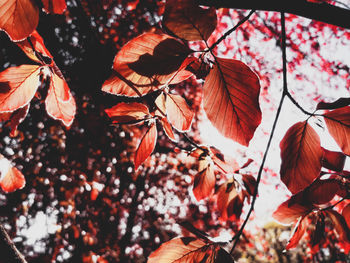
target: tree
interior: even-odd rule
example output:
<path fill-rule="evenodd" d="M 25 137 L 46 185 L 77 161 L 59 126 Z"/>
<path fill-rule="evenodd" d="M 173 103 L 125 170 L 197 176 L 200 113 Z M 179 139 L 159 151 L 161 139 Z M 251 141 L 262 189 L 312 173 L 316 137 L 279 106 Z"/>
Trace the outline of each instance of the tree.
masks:
<path fill-rule="evenodd" d="M 348 45 L 350 36 L 347 23 L 348 9 L 335 2 L 300 0 L 290 6 L 267 0 L 262 6 L 251 6 L 250 0 L 236 6 L 228 1 L 115 1 L 66 1 L 48 1 L 12 0 L 0 2 L 0 28 L 8 34 L 1 34 L 3 70 L 0 74 L 0 99 L 2 146 L 1 169 L 3 244 L 13 246 L 6 235 L 5 228 L 28 262 L 199 262 L 227 262 L 246 257 L 254 243 L 269 240 L 269 227 L 257 242 L 247 228 L 263 177 L 271 179 L 276 175 L 266 165 L 270 146 L 279 145 L 281 154 L 280 179 L 292 195 L 288 200 L 282 200 L 273 215 L 280 223 L 295 224 L 295 229 L 288 244 L 274 244 L 277 260 L 345 260 L 349 252 L 348 173 L 343 167 L 349 151 L 349 97 L 329 98 L 321 85 L 327 85 L 327 90 L 341 89 L 348 95 L 349 67 L 341 59 L 325 57 L 322 34 L 339 41 L 338 49 Z M 205 114 L 222 135 L 244 146 L 234 160 L 213 146 L 202 143 L 199 125 Z M 280 142 L 274 142 L 282 110 L 288 101 L 305 115 L 299 122 L 288 120 L 285 134 Z M 43 215 L 48 222 L 48 235 L 35 246 L 30 246 L 29 225 Z M 266 147 L 260 157 L 250 156 L 248 149 L 259 154 L 259 150 L 251 141 L 267 129 Z M 255 49 L 254 38 L 260 41 L 258 46 L 273 45 L 282 51 L 276 65 L 276 58 L 268 58 L 270 54 Z M 329 133 L 338 145 L 339 150 L 331 150 L 321 143 L 320 134 Z M 282 248 L 292 249 L 302 242 L 307 253 L 281 254 Z M 213 237 L 224 232 L 232 236 L 224 242 L 215 241 Z M 255 10 L 245 12 L 214 7 L 246 8 Z M 279 102 L 272 95 L 274 89 L 281 89 Z M 302 20 L 298 14 L 325 22 Z M 276 86 L 274 76 L 280 76 L 284 83 Z M 9 254 L 7 261 L 25 262 Z M 267 108 L 274 112 L 270 122 L 261 123 L 269 119 Z M 318 84 L 310 92 L 303 85 Z M 271 10 L 280 12 L 262 12 L 254 9 Z M 299 103 L 305 93 L 308 100 Z M 302 87 L 295 89 L 291 83 Z M 211 7 L 202 8 L 199 3 Z"/>

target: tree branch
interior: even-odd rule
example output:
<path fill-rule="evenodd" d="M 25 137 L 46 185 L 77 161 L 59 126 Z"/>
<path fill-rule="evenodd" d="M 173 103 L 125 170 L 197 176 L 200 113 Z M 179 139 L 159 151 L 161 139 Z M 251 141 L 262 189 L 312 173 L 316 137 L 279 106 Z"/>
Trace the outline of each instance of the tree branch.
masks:
<path fill-rule="evenodd" d="M 0 263 L 27 263 L 27 262 L 21 253 L 19 252 L 14 244 L 8 235 L 6 231 L 2 225 L 0 225 L 0 248 L 1 254 L 0 259 Z"/>
<path fill-rule="evenodd" d="M 334 25 L 345 28 L 350 29 L 350 10 L 325 3 L 320 4 L 318 3 L 307 2 L 307 0 L 284 1 L 276 0 L 255 1 L 253 0 L 238 1 L 228 0 L 197 0 L 200 5 L 215 7 L 218 8 L 222 8 L 249 9 L 270 11 L 283 12 L 289 13 Z"/>

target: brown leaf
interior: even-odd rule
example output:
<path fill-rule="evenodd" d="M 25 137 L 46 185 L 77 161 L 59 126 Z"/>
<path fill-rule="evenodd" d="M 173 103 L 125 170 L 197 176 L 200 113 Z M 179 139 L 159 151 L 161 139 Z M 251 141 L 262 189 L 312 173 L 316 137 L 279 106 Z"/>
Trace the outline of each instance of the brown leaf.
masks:
<path fill-rule="evenodd" d="M 335 171 L 339 171 L 339 172 L 343 170 L 345 164 L 346 156 L 341 152 L 330 151 L 326 149 L 322 148 L 323 151 L 322 166 L 328 169 Z"/>
<path fill-rule="evenodd" d="M 149 129 L 147 131 L 141 140 L 141 141 L 135 153 L 134 161 L 135 169 L 136 171 L 140 165 L 141 164 L 150 156 L 154 149 L 156 144 L 157 138 L 157 129 L 155 123 L 153 123 Z"/>
<path fill-rule="evenodd" d="M 105 111 L 110 118 L 111 118 L 113 123 L 124 123 L 136 121 L 145 119 L 149 114 L 150 114 L 147 106 L 143 104 L 135 102 L 131 103 L 127 103 L 121 102 L 123 103 L 119 103 L 111 108 L 105 110 Z"/>
<path fill-rule="evenodd" d="M 0 4 L 0 29 L 4 30 L 9 36 L 13 41 L 18 41 L 23 40 L 27 37 L 34 31 L 38 24 L 39 18 L 39 9 L 36 4 L 34 0 L 3 0 Z"/>
<path fill-rule="evenodd" d="M 118 53 L 114 60 L 112 76 L 103 84 L 102 90 L 116 95 L 135 96 L 144 95 L 159 88 L 159 86 L 169 83 L 175 84 L 175 79 L 179 82 L 189 77 L 192 73 L 184 74 L 180 74 L 179 71 L 184 70 L 190 61 L 185 59 L 190 52 L 189 48 L 181 42 L 176 39 L 164 34 L 145 33 L 128 42 Z"/>
<path fill-rule="evenodd" d="M 194 116 L 194 114 L 187 104 L 185 99 L 182 96 L 178 95 L 168 94 L 166 96 L 166 109 L 167 117 L 169 121 L 173 126 L 177 130 L 182 132 L 187 131 L 189 130 Z"/>
<path fill-rule="evenodd" d="M 185 39 L 189 41 L 202 40 L 206 41 L 215 29 L 217 24 L 217 18 L 215 8 L 204 9 L 200 7 L 196 1 L 192 0 L 167 0 L 163 17 L 162 25 L 168 30 L 172 33 L 181 38 Z"/>
<path fill-rule="evenodd" d="M 320 143 L 319 137 L 312 127 L 305 121 L 303 122 L 299 122 L 293 125 L 286 133 L 280 144 L 282 162 L 280 171 L 281 179 L 283 182 L 292 193 L 295 193 L 303 189 L 309 185 L 319 176 L 321 169 L 321 164 L 323 153 Z"/>
<path fill-rule="evenodd" d="M 203 240 L 192 237 L 183 237 L 179 238 L 175 238 L 167 242 L 162 244 L 156 251 L 152 252 L 148 259 L 147 263 L 203 263 L 233 263 L 231 258 L 226 251 L 221 248 L 218 244 L 209 242 L 204 242 Z"/>
<path fill-rule="evenodd" d="M 341 108 L 330 111 L 323 115 L 328 129 L 331 135 L 335 140 L 341 149 L 346 155 L 350 155 L 350 106 L 346 106 L 346 107 Z"/>
<path fill-rule="evenodd" d="M 16 110 L 28 104 L 34 96 L 40 83 L 40 66 L 34 65 L 22 65 L 20 66 L 7 68 L 6 70 L 0 73 L 0 112 L 11 112 Z"/>
<path fill-rule="evenodd" d="M 213 167 L 211 161 L 208 161 L 208 157 L 205 159 L 199 160 L 199 171 L 194 178 L 193 193 L 197 200 L 198 201 L 199 201 L 207 197 L 211 194 L 214 189 L 215 185 L 215 181 L 216 181 Z"/>
<path fill-rule="evenodd" d="M 336 109 L 350 105 L 350 98 L 341 98 L 333 102 L 328 103 L 323 101 L 319 103 L 318 104 L 316 109 L 319 110 L 327 110 Z"/>
<path fill-rule="evenodd" d="M 325 210 L 325 212 L 331 220 L 334 226 L 335 230 L 339 236 L 340 239 L 345 242 L 350 242 L 350 231 L 346 222 L 343 216 L 336 211 L 335 210 L 331 210 L 327 209 L 329 210 Z"/>
<path fill-rule="evenodd" d="M 205 111 L 210 121 L 218 130 L 223 135 L 234 140 L 243 145 L 247 146 L 254 134 L 255 130 L 261 121 L 261 113 L 258 100 L 259 96 L 260 88 L 259 80 L 256 74 L 246 65 L 240 61 L 231 59 L 217 58 L 218 64 L 215 65 L 206 78 L 203 88 L 204 92 L 203 97 L 203 103 Z"/>

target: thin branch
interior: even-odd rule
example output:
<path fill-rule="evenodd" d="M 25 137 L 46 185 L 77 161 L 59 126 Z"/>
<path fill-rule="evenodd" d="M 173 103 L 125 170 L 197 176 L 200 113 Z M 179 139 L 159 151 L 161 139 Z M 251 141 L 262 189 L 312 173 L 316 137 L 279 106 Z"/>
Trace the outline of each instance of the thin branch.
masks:
<path fill-rule="evenodd" d="M 287 92 L 287 76 L 285 43 L 285 18 L 284 13 L 281 13 L 282 33 L 282 42 L 283 51 L 282 49 L 283 69 L 283 90 L 281 98 L 278 107 L 269 138 L 264 154 L 258 173 L 256 181 L 256 184 L 250 208 L 246 217 L 242 225 L 237 233 L 232 240 L 234 242 L 231 250 L 229 254 L 232 254 L 240 238 L 254 208 L 255 203 L 257 198 L 258 190 L 259 185 L 261 180 L 263 170 L 265 163 L 275 131 L 280 114 L 284 99 L 287 95 L 286 90 Z"/>
<path fill-rule="evenodd" d="M 206 6 L 220 8 L 249 9 L 283 12 L 293 14 L 300 16 L 334 25 L 345 28 L 350 29 L 350 10 L 336 6 L 326 3 L 315 3 L 304 0 L 285 1 L 277 0 L 266 0 L 262 1 L 248 0 L 241 1 L 223 0 L 198 0 L 198 4 Z"/>
<path fill-rule="evenodd" d="M 229 30 L 223 35 L 213 44 L 210 46 L 209 50 L 213 50 L 217 45 L 225 39 L 226 39 L 228 35 L 229 35 L 233 32 L 250 18 L 253 13 L 255 13 L 256 10 L 251 10 L 247 16 L 246 16 L 241 20 L 232 28 Z"/>
<path fill-rule="evenodd" d="M 15 245 L 11 239 L 2 225 L 0 225 L 0 247 L 1 255 L 0 262 L 13 263 L 27 263 L 27 262 L 24 257 L 17 249 Z"/>

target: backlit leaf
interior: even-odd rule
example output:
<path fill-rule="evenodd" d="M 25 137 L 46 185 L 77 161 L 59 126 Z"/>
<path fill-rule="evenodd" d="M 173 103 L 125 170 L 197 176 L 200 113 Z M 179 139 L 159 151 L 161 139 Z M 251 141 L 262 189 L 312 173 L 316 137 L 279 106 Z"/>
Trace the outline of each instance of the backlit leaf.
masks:
<path fill-rule="evenodd" d="M 147 106 L 143 104 L 134 102 L 132 103 L 127 103 L 121 102 L 123 103 L 119 103 L 111 108 L 105 110 L 108 116 L 112 119 L 113 123 L 126 123 L 135 121 L 145 119 L 146 116 L 150 114 Z"/>
<path fill-rule="evenodd" d="M 227 252 L 215 243 L 204 242 L 203 240 L 192 237 L 182 237 L 180 238 L 175 238 L 167 242 L 162 244 L 156 251 L 152 252 L 148 259 L 147 263 L 233 263 L 233 261 Z"/>
<path fill-rule="evenodd" d="M 224 156 L 219 150 L 214 147 L 210 147 L 210 149 L 209 153 L 211 158 L 215 164 L 217 166 L 225 173 L 234 173 L 239 167 L 238 162 L 237 164 L 236 160 L 229 156 Z"/>
<path fill-rule="evenodd" d="M 152 124 L 152 125 L 147 131 L 141 140 L 141 141 L 135 153 L 134 161 L 135 169 L 136 171 L 141 163 L 142 164 L 149 156 L 150 156 L 154 149 L 156 144 L 157 138 L 157 129 L 155 123 Z"/>
<path fill-rule="evenodd" d="M 294 231 L 293 229 L 293 234 L 288 243 L 286 247 L 287 250 L 293 248 L 295 248 L 298 244 L 300 240 L 304 235 L 306 232 L 308 224 L 308 221 L 306 217 L 304 217 L 300 219 L 296 225 Z"/>
<path fill-rule="evenodd" d="M 176 76 L 184 61 L 190 52 L 189 48 L 181 42 L 176 39 L 164 34 L 145 33 L 128 42 L 118 53 L 114 60 L 112 76 L 103 84 L 102 90 L 106 92 L 118 95 L 133 96 L 137 96 L 144 95 L 151 91 L 156 90 L 161 86 L 171 81 L 172 84 L 175 84 L 175 78 L 179 81 L 184 80 Z M 189 72 L 185 77 L 188 78 L 190 74 Z M 187 65 L 190 62 L 185 61 Z"/>
<path fill-rule="evenodd" d="M 17 168 L 13 167 L 9 160 L 4 157 L 4 156 L 0 155 L 0 186 L 4 192 L 8 193 L 23 188 L 25 185 L 25 179 L 23 175 Z"/>
<path fill-rule="evenodd" d="M 7 68 L 7 69 L 0 73 L 0 112 L 11 112 L 16 110 L 28 104 L 34 96 L 38 87 L 40 83 L 40 66 L 34 65 L 22 65 L 20 66 Z"/>
<path fill-rule="evenodd" d="M 10 119 L 9 125 L 11 129 L 11 133 L 10 134 L 11 136 L 15 136 L 16 134 L 18 125 L 25 119 L 29 111 L 29 104 L 27 104 L 27 105 L 13 112 Z"/>
<path fill-rule="evenodd" d="M 335 230 L 339 236 L 339 237 L 342 241 L 349 242 L 350 242 L 350 231 L 346 222 L 343 216 L 336 211 L 335 210 L 327 209 L 329 210 L 325 210 L 325 212 L 331 220 L 334 226 Z"/>
<path fill-rule="evenodd" d="M 42 0 L 44 7 L 44 11 L 47 13 L 59 14 L 63 14 L 63 13 L 66 9 L 66 4 L 65 0 Z"/>
<path fill-rule="evenodd" d="M 172 140 L 172 141 L 176 141 L 176 139 L 174 133 L 170 124 L 167 119 L 168 118 L 162 118 L 161 121 L 165 134 L 169 137 L 168 138 Z"/>
<path fill-rule="evenodd" d="M 221 134 L 236 141 L 241 144 L 247 146 L 254 134 L 255 130 L 261 121 L 261 113 L 258 100 L 259 96 L 260 88 L 259 80 L 256 74 L 246 65 L 240 61 L 231 59 L 217 58 L 218 64 L 215 65 L 206 78 L 203 88 L 204 92 L 203 99 L 203 103 L 205 111 L 209 119 Z"/>
<path fill-rule="evenodd" d="M 214 168 L 213 170 L 211 159 L 209 162 L 207 158 L 199 161 L 199 171 L 194 178 L 193 193 L 197 200 L 199 201 L 207 197 L 211 194 L 214 189 L 215 185 L 215 179 Z"/>
<path fill-rule="evenodd" d="M 175 128 L 180 131 L 185 131 L 189 130 L 194 116 L 194 114 L 187 104 L 185 99 L 181 96 L 179 95 L 167 94 L 166 97 L 166 107 L 167 117 L 169 121 L 173 126 Z"/>
<path fill-rule="evenodd" d="M 323 152 L 322 166 L 328 169 L 330 169 L 334 171 L 339 171 L 339 172 L 343 170 L 345 164 L 346 156 L 341 152 L 330 151 L 326 149 L 322 148 Z"/>
<path fill-rule="evenodd" d="M 199 7 L 198 3 L 194 0 L 167 0 L 163 17 L 163 26 L 168 30 L 177 36 L 181 38 L 185 39 L 189 41 L 200 40 L 207 40 L 211 34 L 215 30 L 217 23 L 217 18 L 215 8 L 204 9 Z"/>
<path fill-rule="evenodd" d="M 30 35 L 34 31 L 38 24 L 39 18 L 39 9 L 36 4 L 34 0 L 0 0 L 0 29 L 4 30 L 9 36 L 13 41 L 19 41 L 24 39 Z"/>
<path fill-rule="evenodd" d="M 328 129 L 330 133 L 337 143 L 341 149 L 346 155 L 350 155 L 350 106 L 346 106 L 346 107 L 341 108 L 330 111 L 324 114 L 324 118 Z"/>
<path fill-rule="evenodd" d="M 334 179 L 328 179 L 324 180 L 317 180 L 309 187 L 304 191 L 305 193 L 305 200 L 313 204 L 324 204 L 330 202 L 338 192 L 340 189 L 340 183 L 338 180 Z"/>
<path fill-rule="evenodd" d="M 344 218 L 349 228 L 350 228 L 350 203 L 349 203 L 343 208 L 342 213 L 342 215 Z"/>
<path fill-rule="evenodd" d="M 279 206 L 274 212 L 272 216 L 273 216 L 273 218 L 281 223 L 286 224 L 290 224 L 296 221 L 298 218 L 306 216 L 309 213 L 315 208 L 315 206 L 309 203 L 302 200 L 303 195 L 295 195 L 290 198 L 281 204 Z"/>
<path fill-rule="evenodd" d="M 42 38 L 36 30 L 35 30 L 29 38 L 36 52 L 35 53 L 31 45 L 27 39 L 23 40 L 24 41 L 17 42 L 17 44 L 24 52 L 29 58 L 38 63 L 42 64 L 42 61 L 39 59 L 37 54 L 39 53 L 39 57 L 40 56 L 45 60 L 46 58 L 47 62 L 46 64 L 51 64 L 53 60 L 53 56 L 51 54 L 47 49 Z"/>
<path fill-rule="evenodd" d="M 240 215 L 242 206 L 243 204 L 240 199 L 239 193 L 237 192 L 235 182 L 232 178 L 219 187 L 216 194 L 217 196 L 217 204 L 218 210 L 220 213 L 220 219 L 223 221 L 237 219 L 237 215 Z"/>
<path fill-rule="evenodd" d="M 321 169 L 321 164 L 323 153 L 320 143 L 319 137 L 313 128 L 305 121 L 303 122 L 299 122 L 293 125 L 286 133 L 280 144 L 282 162 L 280 171 L 281 179 L 283 182 L 292 193 L 295 193 L 303 189 L 309 185 L 319 176 Z"/>
<path fill-rule="evenodd" d="M 71 126 L 72 122 L 73 122 L 76 111 L 76 106 L 74 98 L 70 92 L 69 88 L 65 80 L 61 78 L 55 74 L 52 74 L 51 79 L 49 90 L 45 102 L 46 110 L 49 115 L 53 118 L 60 121 L 67 127 Z"/>

